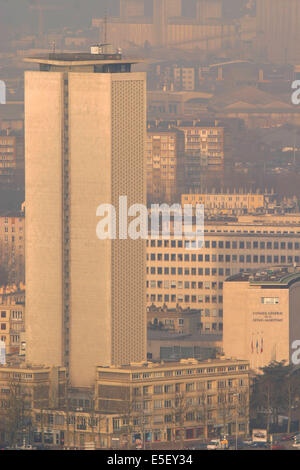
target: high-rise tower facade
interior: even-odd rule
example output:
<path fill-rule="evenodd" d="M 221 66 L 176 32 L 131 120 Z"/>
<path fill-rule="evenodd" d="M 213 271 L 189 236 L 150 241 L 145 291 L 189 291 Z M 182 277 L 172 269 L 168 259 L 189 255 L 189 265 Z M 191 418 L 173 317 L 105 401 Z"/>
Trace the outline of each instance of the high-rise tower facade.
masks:
<path fill-rule="evenodd" d="M 95 47 L 92 54 L 51 54 L 45 58 L 26 59 L 39 65 L 40 71 L 25 72 L 26 156 L 26 308 L 27 358 L 29 362 L 50 365 L 65 365 L 69 370 L 71 384 L 75 386 L 89 386 L 94 382 L 96 365 L 112 365 L 144 360 L 146 356 L 145 281 L 145 245 L 143 240 L 99 240 L 96 235 L 97 218 L 96 213 L 98 205 L 110 203 L 118 208 L 119 196 L 128 196 L 128 206 L 137 203 L 144 204 L 146 200 L 144 169 L 144 151 L 146 112 L 146 83 L 144 74 L 131 72 L 132 63 L 109 50 L 105 53 Z"/>

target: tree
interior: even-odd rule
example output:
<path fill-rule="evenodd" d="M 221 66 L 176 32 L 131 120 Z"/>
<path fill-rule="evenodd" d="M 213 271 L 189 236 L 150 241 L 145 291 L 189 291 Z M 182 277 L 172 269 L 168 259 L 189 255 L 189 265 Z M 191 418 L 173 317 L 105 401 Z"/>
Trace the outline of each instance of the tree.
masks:
<path fill-rule="evenodd" d="M 243 391 L 238 394 L 238 399 L 236 407 L 236 414 L 237 412 L 239 418 L 243 417 L 246 424 L 246 428 L 245 432 L 247 436 L 249 433 L 249 420 L 250 416 L 249 403 L 249 392 L 247 391 Z"/>
<path fill-rule="evenodd" d="M 225 391 L 221 390 L 220 390 L 218 394 L 218 409 L 219 417 L 221 417 L 222 423 L 222 431 L 225 436 L 228 432 L 228 422 L 232 415 L 231 416 L 232 404 L 231 406 L 228 400 L 228 397 Z"/>
<path fill-rule="evenodd" d="M 2 416 L 2 420 L 6 434 L 8 445 L 14 447 L 19 443 L 24 441 L 27 434 L 29 435 L 31 426 L 31 416 L 30 403 L 28 400 L 28 396 L 30 396 L 26 387 L 21 384 L 21 380 L 17 377 L 13 377 L 9 383 L 7 399 L 2 401 L 5 405 Z"/>
<path fill-rule="evenodd" d="M 203 424 L 204 430 L 204 438 L 207 439 L 208 437 L 208 410 L 207 395 L 204 391 L 198 396 L 197 401 L 197 403 L 195 407 L 196 415 L 196 419 Z"/>
<path fill-rule="evenodd" d="M 127 399 L 123 401 L 124 404 L 122 410 L 120 410 L 120 416 L 121 426 L 117 433 L 125 440 L 127 441 L 127 449 L 130 449 L 134 447 L 132 440 L 132 436 L 134 432 L 140 433 L 143 440 L 144 434 L 143 430 L 144 422 L 144 417 L 143 400 L 140 389 L 133 389 L 131 395 L 129 389 Z"/>
<path fill-rule="evenodd" d="M 9 278 L 7 269 L 2 265 L 0 265 L 0 287 L 8 285 Z"/>
<path fill-rule="evenodd" d="M 184 450 L 185 430 L 185 425 L 188 417 L 187 415 L 188 413 L 195 414 L 194 403 L 193 405 L 192 399 L 188 398 L 184 392 L 176 392 L 173 399 L 172 404 L 172 420 L 174 428 L 174 434 L 179 427 L 179 434 L 180 448 Z M 176 440 L 176 433 L 174 437 Z"/>
<path fill-rule="evenodd" d="M 287 413 L 288 417 L 288 429 L 290 429 L 292 408 L 299 403 L 300 397 L 300 372 L 294 370 L 292 365 L 287 365 L 283 362 L 274 362 L 267 366 L 261 369 L 262 374 L 257 376 L 252 387 L 251 396 L 251 417 L 260 425 L 265 425 L 269 433 L 272 424 L 278 427 L 278 417 L 280 413 Z"/>

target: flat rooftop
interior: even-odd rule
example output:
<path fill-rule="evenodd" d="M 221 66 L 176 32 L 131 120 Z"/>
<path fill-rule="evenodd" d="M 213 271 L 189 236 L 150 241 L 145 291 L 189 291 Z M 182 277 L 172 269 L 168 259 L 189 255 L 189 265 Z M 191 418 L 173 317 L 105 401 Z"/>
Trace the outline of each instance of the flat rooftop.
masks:
<path fill-rule="evenodd" d="M 36 63 L 41 65 L 64 66 L 81 66 L 94 65 L 127 64 L 133 64 L 145 62 L 143 60 L 139 59 L 122 58 L 122 54 L 116 53 L 107 54 L 103 54 L 81 53 L 77 52 L 75 53 L 51 53 L 44 55 L 36 56 L 32 57 L 24 58 L 24 62 L 32 63 Z"/>
<path fill-rule="evenodd" d="M 128 372 L 138 370 L 147 371 L 145 370 L 162 369 L 178 369 L 186 367 L 189 368 L 193 366 L 201 368 L 208 367 L 233 366 L 248 366 L 250 361 L 232 358 L 199 360 L 191 358 L 192 359 L 181 359 L 180 361 L 168 362 L 149 362 L 133 363 L 126 365 L 105 367 L 103 366 L 98 366 L 97 369 L 103 371 L 114 372 L 118 371 L 123 372 Z"/>
<path fill-rule="evenodd" d="M 254 271 L 244 272 L 233 275 L 226 279 L 226 282 L 249 282 L 249 284 L 255 286 L 255 285 L 260 286 L 269 287 L 288 288 L 296 282 L 300 281 L 300 267 L 295 268 L 293 267 L 281 267 L 276 267 Z"/>
<path fill-rule="evenodd" d="M 198 345 L 202 343 L 206 344 L 209 343 L 214 344 L 215 347 L 215 343 L 220 343 L 222 340 L 222 335 L 214 334 L 201 334 L 197 333 L 193 334 L 178 334 L 171 332 L 160 330 L 156 330 L 148 328 L 147 337 L 148 341 L 159 341 L 163 342 L 168 341 L 173 341 L 176 346 L 180 343 L 184 344 L 185 343 L 192 343 Z"/>

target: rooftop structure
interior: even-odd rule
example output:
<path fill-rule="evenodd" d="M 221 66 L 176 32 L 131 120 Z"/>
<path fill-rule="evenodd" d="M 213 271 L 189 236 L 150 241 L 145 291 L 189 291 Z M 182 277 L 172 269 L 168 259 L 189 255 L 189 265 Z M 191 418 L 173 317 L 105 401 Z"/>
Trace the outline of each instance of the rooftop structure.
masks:
<path fill-rule="evenodd" d="M 257 371 L 275 361 L 278 362 L 293 363 L 294 343 L 300 336 L 299 304 L 300 298 L 300 271 L 292 267 L 273 267 L 271 264 L 269 268 L 265 266 L 255 271 L 234 275 L 228 278 L 224 284 L 223 295 L 223 312 L 224 330 L 223 341 L 224 353 L 232 357 L 237 357 L 250 361 L 250 366 Z"/>
<path fill-rule="evenodd" d="M 260 286 L 270 288 L 284 288 L 288 289 L 292 284 L 300 280 L 300 271 L 295 272 L 296 268 L 288 267 L 282 267 L 274 267 L 266 268 L 261 270 L 246 272 L 239 273 L 228 278 L 226 282 L 249 282 L 250 285 Z"/>
<path fill-rule="evenodd" d="M 83 53 L 79 52 L 71 53 L 51 53 L 44 55 L 33 57 L 25 58 L 24 61 L 30 63 L 37 63 L 40 67 L 40 71 L 80 71 L 96 73 L 115 73 L 130 72 L 132 65 L 143 61 L 139 59 L 123 59 L 122 54 L 120 50 L 114 50 L 113 46 L 106 44 L 108 45 L 100 45 L 92 46 L 90 53 Z"/>
<path fill-rule="evenodd" d="M 232 359 L 223 357 L 225 358 L 215 359 L 199 360 L 192 358 L 184 359 L 174 362 L 148 362 L 132 363 L 120 366 L 102 367 L 97 367 L 98 377 L 104 377 L 106 369 L 110 373 L 117 371 L 121 373 L 126 372 L 137 371 L 144 372 L 148 370 L 156 369 L 163 370 L 170 369 L 174 371 L 180 369 L 189 369 L 192 367 L 196 367 L 191 375 L 203 374 L 205 372 L 210 373 L 217 372 L 211 370 L 211 368 L 220 367 L 230 367 L 234 366 L 239 368 L 241 370 L 249 370 L 249 361 Z M 140 379 L 143 377 L 134 377 L 131 379 Z M 201 366 L 201 370 L 197 368 Z"/>

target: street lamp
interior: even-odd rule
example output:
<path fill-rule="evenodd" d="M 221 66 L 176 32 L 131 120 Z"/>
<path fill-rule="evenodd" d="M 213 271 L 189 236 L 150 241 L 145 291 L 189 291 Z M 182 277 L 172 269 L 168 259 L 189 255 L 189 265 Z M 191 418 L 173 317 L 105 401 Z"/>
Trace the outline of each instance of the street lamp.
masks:
<path fill-rule="evenodd" d="M 235 397 L 236 397 L 236 416 L 235 431 L 236 437 L 235 450 L 238 450 L 238 399 L 239 395 L 240 394 L 236 393 L 232 395 Z"/>

